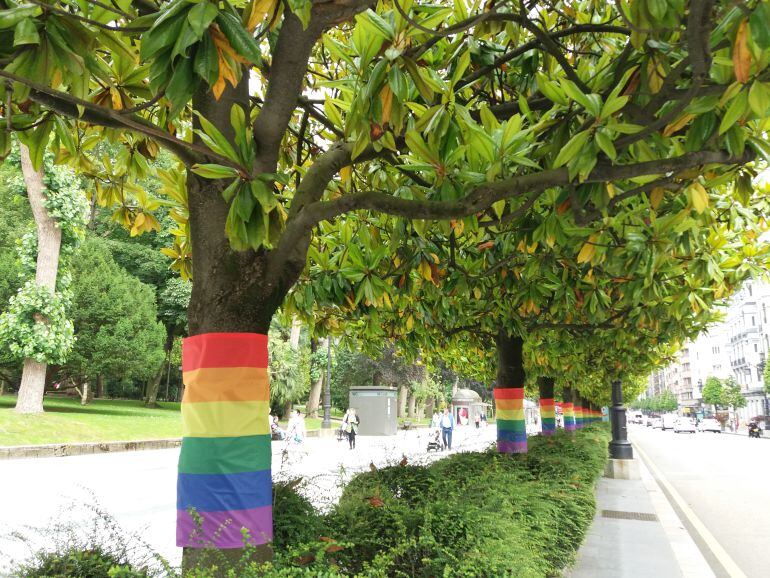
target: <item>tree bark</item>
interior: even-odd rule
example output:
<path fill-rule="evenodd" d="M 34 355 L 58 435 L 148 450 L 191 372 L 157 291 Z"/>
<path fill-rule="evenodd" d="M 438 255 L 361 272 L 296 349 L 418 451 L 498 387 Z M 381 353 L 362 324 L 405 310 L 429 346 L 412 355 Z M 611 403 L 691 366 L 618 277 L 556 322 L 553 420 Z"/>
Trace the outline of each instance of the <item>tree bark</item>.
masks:
<path fill-rule="evenodd" d="M 104 377 L 103 374 L 98 374 L 96 380 L 96 397 L 101 399 L 105 397 Z"/>
<path fill-rule="evenodd" d="M 318 379 L 311 383 L 311 386 L 306 411 L 308 417 L 318 418 L 321 394 L 323 389 L 324 381 L 325 371 L 321 369 Z M 311 346 L 311 354 L 325 347 L 325 340 L 320 340 L 312 339 L 310 344 Z"/>
<path fill-rule="evenodd" d="M 170 361 L 174 338 L 174 331 L 172 326 L 166 326 L 166 339 L 164 343 L 164 357 L 156 373 L 148 384 L 147 391 L 145 398 L 145 407 L 152 408 L 158 408 L 157 399 L 165 367 L 170 365 Z"/>
<path fill-rule="evenodd" d="M 400 386 L 398 390 L 398 408 L 397 417 L 402 418 L 406 417 L 407 409 L 408 388 L 405 386 Z"/>
<path fill-rule="evenodd" d="M 426 400 L 425 405 L 425 416 L 432 417 L 435 407 L 435 399 L 433 396 L 429 396 Z"/>
<path fill-rule="evenodd" d="M 61 230 L 54 219 L 49 216 L 45 207 L 44 177 L 43 170 L 34 170 L 28 148 L 20 143 L 21 163 L 22 171 L 30 204 L 36 224 L 38 248 L 35 281 L 37 285 L 55 291 L 61 243 Z M 15 408 L 18 413 L 28 414 L 43 412 L 43 399 L 47 364 L 27 357 L 24 362 L 21 384 Z"/>
<path fill-rule="evenodd" d="M 408 397 L 408 416 L 411 420 L 416 418 L 417 405 L 417 401 L 416 396 L 413 392 L 409 392 Z"/>
<path fill-rule="evenodd" d="M 89 404 L 93 399 L 93 388 L 88 380 L 85 380 L 82 385 L 81 394 L 81 405 L 84 406 Z"/>
<path fill-rule="evenodd" d="M 299 343 L 301 334 L 301 330 L 302 326 L 300 321 L 297 317 L 293 317 L 290 335 L 290 344 L 291 348 L 295 350 L 299 349 Z"/>
<path fill-rule="evenodd" d="M 502 329 L 496 339 L 498 357 L 497 380 L 496 387 L 494 391 L 497 411 L 497 442 L 498 450 L 502 453 L 527 453 L 526 426 L 524 412 L 524 387 L 526 376 L 523 363 L 523 338 L 511 335 Z"/>
<path fill-rule="evenodd" d="M 290 414 L 292 410 L 292 405 L 293 405 L 291 401 L 285 401 L 282 408 L 283 416 L 281 416 L 285 419 L 289 419 L 290 418 Z"/>

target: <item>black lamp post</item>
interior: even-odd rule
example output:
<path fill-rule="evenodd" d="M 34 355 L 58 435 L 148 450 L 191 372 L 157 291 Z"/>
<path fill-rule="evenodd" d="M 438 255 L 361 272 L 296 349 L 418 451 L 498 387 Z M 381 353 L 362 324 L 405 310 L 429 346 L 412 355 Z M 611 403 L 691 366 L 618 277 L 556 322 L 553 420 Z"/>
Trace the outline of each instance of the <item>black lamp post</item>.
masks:
<path fill-rule="evenodd" d="M 623 405 L 623 397 L 621 383 L 619 379 L 612 382 L 612 405 L 610 409 L 610 416 L 612 435 L 612 439 L 609 446 L 610 457 L 614 459 L 633 459 L 633 452 L 631 443 L 627 439 L 626 411 Z"/>
<path fill-rule="evenodd" d="M 331 417 L 330 413 L 331 409 L 330 384 L 331 374 L 331 339 L 330 335 L 327 339 L 327 367 L 326 376 L 324 383 L 323 410 L 324 410 L 323 419 L 321 426 L 323 429 L 327 429 L 331 428 Z"/>

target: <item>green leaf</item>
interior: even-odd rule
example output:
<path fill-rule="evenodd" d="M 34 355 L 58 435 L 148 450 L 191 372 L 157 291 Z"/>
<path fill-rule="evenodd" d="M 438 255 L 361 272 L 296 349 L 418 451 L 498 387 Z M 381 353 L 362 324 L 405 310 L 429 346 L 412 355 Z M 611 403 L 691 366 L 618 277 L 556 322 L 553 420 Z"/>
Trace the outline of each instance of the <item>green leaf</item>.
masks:
<path fill-rule="evenodd" d="M 261 61 L 261 52 L 257 43 L 253 36 L 245 29 L 240 19 L 230 13 L 222 12 L 216 18 L 217 23 L 235 51 L 253 64 L 259 64 Z"/>
<path fill-rule="evenodd" d="M 736 122 L 744 116 L 748 109 L 748 91 L 742 90 L 731 102 L 724 115 L 720 124 L 718 133 L 721 135 L 731 128 Z"/>
<path fill-rule="evenodd" d="M 420 134 L 416 130 L 411 130 L 406 133 L 405 138 L 406 143 L 410 150 L 411 151 L 423 160 L 428 161 L 434 164 L 438 164 L 437 156 L 430 149 L 425 142 Z"/>
<path fill-rule="evenodd" d="M 152 29 L 143 35 L 140 48 L 140 56 L 143 61 L 148 61 L 165 49 L 173 47 L 177 40 L 181 32 L 182 28 L 186 23 L 186 15 L 181 14 L 176 17 L 165 20 L 161 22 L 160 19 Z M 167 67 L 171 64 L 165 61 L 163 64 Z"/>
<path fill-rule="evenodd" d="M 373 30 L 387 40 L 391 40 L 394 36 L 393 26 L 370 8 L 360 15 L 359 15 L 357 19 L 363 20 L 370 25 Z"/>
<path fill-rule="evenodd" d="M 759 2 L 749 18 L 749 22 L 751 37 L 758 47 L 763 50 L 770 48 L 770 5 L 766 2 Z"/>
<path fill-rule="evenodd" d="M 50 119 L 33 129 L 28 131 L 22 131 L 17 133 L 19 140 L 29 148 L 30 156 L 33 166 L 35 170 L 40 170 L 43 165 L 44 155 L 49 142 L 49 137 L 54 125 Z"/>
<path fill-rule="evenodd" d="M 559 152 L 553 164 L 553 168 L 557 168 L 565 164 L 577 156 L 590 137 L 590 130 L 584 130 L 574 135 L 568 142 Z"/>
<path fill-rule="evenodd" d="M 193 72 L 193 59 L 185 58 L 180 59 L 175 68 L 166 90 L 166 96 L 172 105 L 169 113 L 171 118 L 176 117 L 191 99 L 198 82 Z"/>
<path fill-rule="evenodd" d="M 194 60 L 194 69 L 197 74 L 210 85 L 213 85 L 217 80 L 219 72 L 219 62 L 217 50 L 209 34 L 203 34 L 202 40 L 197 44 Z"/>
<path fill-rule="evenodd" d="M 452 87 L 460 80 L 467 69 L 470 63 L 470 51 L 464 50 L 457 62 L 452 74 L 451 85 Z"/>
<path fill-rule="evenodd" d="M 219 13 L 219 11 L 216 5 L 206 1 L 201 2 L 201 3 L 194 5 L 187 15 L 188 22 L 195 33 L 199 40 L 208 29 L 211 23 Z"/>
<path fill-rule="evenodd" d="M 545 74 L 538 72 L 536 75 L 537 85 L 541 93 L 547 98 L 553 102 L 560 105 L 567 106 L 569 103 L 562 89 L 554 82 L 548 79 L 548 78 Z"/>
<path fill-rule="evenodd" d="M 588 112 L 595 117 L 599 117 L 602 105 L 600 95 L 587 95 L 581 91 L 579 87 L 571 81 L 567 79 L 561 79 L 560 82 L 562 88 L 569 98 L 578 103 Z"/>
<path fill-rule="evenodd" d="M 628 96 L 620 96 L 618 97 L 610 98 L 606 101 L 601 110 L 600 118 L 606 118 L 610 116 L 624 107 L 628 101 L 630 97 Z"/>
<path fill-rule="evenodd" d="M 192 29 L 188 22 L 184 21 L 179 35 L 177 38 L 171 53 L 171 60 L 175 59 L 178 54 L 186 58 L 187 58 L 187 52 L 188 48 L 197 42 L 199 38 Z"/>
<path fill-rule="evenodd" d="M 409 58 L 403 58 L 403 60 L 408 72 L 412 79 L 419 93 L 425 101 L 429 102 L 432 100 L 434 91 L 422 76 L 421 70 L 413 60 Z"/>
<path fill-rule="evenodd" d="M 25 18 L 18 23 L 15 28 L 14 35 L 13 46 L 30 45 L 36 45 L 40 43 L 40 39 L 34 19 L 29 18 Z"/>
<path fill-rule="evenodd" d="M 607 156 L 609 158 L 614 161 L 617 156 L 617 152 L 614 146 L 612 139 L 602 130 L 598 130 L 594 136 L 596 143 L 599 147 Z"/>
<path fill-rule="evenodd" d="M 208 137 L 208 141 L 204 140 L 209 147 L 215 152 L 237 162 L 239 159 L 230 143 L 220 131 L 203 115 L 198 114 L 198 119 L 203 130 L 203 135 L 200 130 L 196 132 L 202 137 Z"/>
<path fill-rule="evenodd" d="M 56 134 L 59 138 L 61 145 L 69 152 L 74 155 L 77 151 L 77 147 L 73 137 L 73 128 L 69 126 L 65 120 L 58 115 L 54 115 L 55 130 Z"/>
<path fill-rule="evenodd" d="M 21 21 L 27 18 L 39 16 L 42 12 L 41 7 L 27 4 L 4 10 L 0 10 L 0 29 L 9 29 L 14 27 Z"/>
<path fill-rule="evenodd" d="M 232 178 L 238 176 L 238 171 L 234 168 L 216 164 L 203 164 L 199 163 L 194 165 L 191 170 L 196 174 L 205 178 L 212 179 Z"/>
<path fill-rule="evenodd" d="M 249 221 L 252 215 L 252 212 L 257 203 L 246 183 L 242 183 L 233 201 L 238 216 L 245 221 Z"/>
<path fill-rule="evenodd" d="M 758 117 L 763 118 L 767 116 L 770 111 L 770 84 L 764 83 L 756 79 L 749 90 L 748 102 L 752 110 Z"/>

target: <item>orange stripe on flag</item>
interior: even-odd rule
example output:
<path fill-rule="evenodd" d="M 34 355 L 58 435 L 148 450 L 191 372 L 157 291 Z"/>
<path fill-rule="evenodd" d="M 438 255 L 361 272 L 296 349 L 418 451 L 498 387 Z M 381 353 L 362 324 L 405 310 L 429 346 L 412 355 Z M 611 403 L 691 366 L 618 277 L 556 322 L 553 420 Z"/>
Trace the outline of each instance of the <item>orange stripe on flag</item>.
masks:
<path fill-rule="evenodd" d="M 269 397 L 269 380 L 266 368 L 244 367 L 228 367 L 224 368 L 204 368 L 183 372 L 183 379 L 185 386 L 183 402 L 187 403 L 196 402 L 229 401 L 267 401 Z"/>

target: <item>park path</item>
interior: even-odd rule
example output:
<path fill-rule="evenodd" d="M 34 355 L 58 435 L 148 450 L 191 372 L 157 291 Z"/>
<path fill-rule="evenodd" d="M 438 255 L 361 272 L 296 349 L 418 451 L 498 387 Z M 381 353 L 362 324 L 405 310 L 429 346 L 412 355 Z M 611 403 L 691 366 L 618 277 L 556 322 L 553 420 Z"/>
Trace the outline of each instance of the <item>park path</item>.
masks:
<path fill-rule="evenodd" d="M 8 460 L 0 461 L 0 478 L 5 489 L 0 495 L 0 576 L 10 563 L 27 557 L 30 549 L 10 535 L 21 531 L 32 545 L 51 542 L 50 529 L 54 528 L 58 539 L 64 539 L 69 527 L 81 538 L 89 531 L 103 533 L 105 528 L 93 529 L 96 512 L 103 512 L 120 526 L 118 534 L 128 532 L 141 538 L 149 548 L 176 565 L 181 561 L 181 551 L 174 544 L 176 485 L 176 469 L 179 449 L 170 449 L 50 458 Z M 284 442 L 274 442 L 272 466 L 275 480 L 304 479 L 299 488 L 318 508 L 327 508 L 338 499 L 343 486 L 355 473 L 369 468 L 371 463 L 382 467 L 400 462 L 405 456 L 410 463 L 425 463 L 446 456 L 446 452 L 426 452 L 429 430 L 398 431 L 395 436 L 359 436 L 356 449 L 351 451 L 346 441 L 338 441 L 334 438 L 310 438 L 301 447 L 288 450 Z M 453 452 L 481 450 L 494 441 L 496 428 L 492 426 L 477 430 L 473 427 L 460 427 L 455 430 Z"/>

